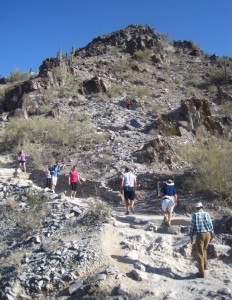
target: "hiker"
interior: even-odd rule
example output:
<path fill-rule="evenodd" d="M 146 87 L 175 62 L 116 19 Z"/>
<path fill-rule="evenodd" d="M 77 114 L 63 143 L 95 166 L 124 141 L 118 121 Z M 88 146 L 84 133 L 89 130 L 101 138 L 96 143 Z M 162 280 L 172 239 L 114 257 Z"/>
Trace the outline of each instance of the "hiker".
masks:
<path fill-rule="evenodd" d="M 212 241 L 214 232 L 213 225 L 210 217 L 208 213 L 204 211 L 203 210 L 203 206 L 201 202 L 198 202 L 195 206 L 197 212 L 192 215 L 192 218 L 190 230 L 190 237 L 192 245 L 193 243 L 193 236 L 195 232 L 196 234 L 196 249 L 198 262 L 198 266 L 199 272 L 197 273 L 197 277 L 202 278 L 204 278 L 204 271 L 207 270 L 207 248 L 210 241 Z"/>
<path fill-rule="evenodd" d="M 55 188 L 57 184 L 58 176 L 58 175 L 60 172 L 62 168 L 60 165 L 60 164 L 57 160 L 56 165 L 52 165 L 50 168 L 51 176 L 51 187 L 54 194 L 55 192 Z"/>
<path fill-rule="evenodd" d="M 177 203 L 177 196 L 176 189 L 174 183 L 172 179 L 169 179 L 165 184 L 161 190 L 160 196 L 162 197 L 162 209 L 164 213 L 164 216 L 163 223 L 170 227 L 171 225 L 172 215 L 174 207 Z"/>
<path fill-rule="evenodd" d="M 79 173 L 77 172 L 77 168 L 78 167 L 74 166 L 73 167 L 69 174 L 69 185 L 71 185 L 71 197 L 69 198 L 74 199 L 75 199 L 75 198 L 77 191 L 77 185 L 78 183 L 81 184 Z"/>
<path fill-rule="evenodd" d="M 129 209 L 130 207 L 133 214 L 134 212 L 134 203 L 136 186 L 137 186 L 136 176 L 131 172 L 130 171 L 128 167 L 125 168 L 125 173 L 123 173 L 121 179 L 120 184 L 120 188 L 121 194 L 124 194 L 124 199 L 126 206 L 126 215 L 129 215 Z"/>
<path fill-rule="evenodd" d="M 45 171 L 46 179 L 46 187 L 50 188 L 51 190 L 51 176 L 52 178 L 51 173 L 51 165 L 48 165 Z"/>
<path fill-rule="evenodd" d="M 124 101 L 127 108 L 128 109 L 130 109 L 130 106 L 132 102 L 131 99 L 127 98 L 126 97 L 125 101 Z"/>
<path fill-rule="evenodd" d="M 24 151 L 22 149 L 18 154 L 19 169 L 22 169 L 22 171 L 26 172 L 26 155 Z"/>

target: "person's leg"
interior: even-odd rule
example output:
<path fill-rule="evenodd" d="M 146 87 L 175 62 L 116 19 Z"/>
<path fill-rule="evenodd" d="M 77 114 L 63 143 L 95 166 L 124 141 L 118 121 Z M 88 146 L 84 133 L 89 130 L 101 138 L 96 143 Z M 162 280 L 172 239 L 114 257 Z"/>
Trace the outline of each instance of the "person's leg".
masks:
<path fill-rule="evenodd" d="M 198 274 L 203 277 L 204 275 L 204 248 L 205 240 L 204 242 L 205 236 L 204 238 L 204 233 L 198 233 L 196 239 L 196 248 L 198 264 L 199 273 Z"/>
<path fill-rule="evenodd" d="M 168 225 L 171 226 L 171 222 L 173 213 L 174 206 L 175 204 L 173 199 L 169 199 L 168 204 L 168 214 L 167 212 L 168 218 Z"/>
<path fill-rule="evenodd" d="M 133 214 L 134 212 L 134 208 L 135 200 L 134 202 L 135 197 L 135 193 L 134 190 L 127 192 L 129 193 L 130 205 L 130 207 Z"/>
<path fill-rule="evenodd" d="M 24 161 L 22 165 L 23 165 L 23 171 L 26 172 L 26 163 Z"/>
<path fill-rule="evenodd" d="M 130 200 L 130 207 L 133 214 L 134 212 L 134 203 L 135 201 L 134 200 Z"/>
<path fill-rule="evenodd" d="M 167 213 L 168 203 L 168 199 L 164 198 L 166 199 L 162 199 L 162 208 L 164 216 L 163 223 L 166 223 L 167 219 Z"/>
<path fill-rule="evenodd" d="M 53 193 L 55 193 L 55 189 L 57 182 L 57 177 L 53 176 L 52 176 L 52 189 Z"/>
<path fill-rule="evenodd" d="M 76 196 L 77 190 L 77 182 L 75 182 L 74 185 L 73 194 L 73 198 L 77 197 Z"/>
<path fill-rule="evenodd" d="M 203 251 L 204 255 L 203 257 L 204 259 L 204 269 L 207 269 L 208 262 L 207 259 L 207 248 L 211 238 L 211 234 L 212 233 L 209 232 L 205 233 L 204 246 L 204 253 Z"/>

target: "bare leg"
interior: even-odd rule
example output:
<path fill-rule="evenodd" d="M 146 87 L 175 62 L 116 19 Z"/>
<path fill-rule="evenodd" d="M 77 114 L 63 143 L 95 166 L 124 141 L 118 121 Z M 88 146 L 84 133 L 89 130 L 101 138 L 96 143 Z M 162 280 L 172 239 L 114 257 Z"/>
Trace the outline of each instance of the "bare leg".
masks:
<path fill-rule="evenodd" d="M 129 200 L 127 199 L 125 199 L 126 209 L 126 213 L 130 214 L 129 213 Z"/>
<path fill-rule="evenodd" d="M 134 200 L 130 200 L 130 207 L 133 214 L 134 212 L 134 205 L 135 201 Z"/>

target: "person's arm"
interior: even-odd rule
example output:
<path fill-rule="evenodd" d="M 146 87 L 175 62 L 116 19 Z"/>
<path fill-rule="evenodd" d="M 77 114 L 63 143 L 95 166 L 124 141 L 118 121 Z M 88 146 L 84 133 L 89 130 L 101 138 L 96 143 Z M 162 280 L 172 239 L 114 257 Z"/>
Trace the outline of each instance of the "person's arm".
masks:
<path fill-rule="evenodd" d="M 179 201 L 178 200 L 177 194 L 174 194 L 173 198 L 174 196 L 174 200 L 175 204 L 178 204 Z"/>
<path fill-rule="evenodd" d="M 120 185 L 120 191 L 122 195 L 123 192 L 124 180 L 125 179 L 121 178 Z"/>
<path fill-rule="evenodd" d="M 134 191 L 136 191 L 137 187 L 137 181 L 135 177 L 134 182 Z"/>
<path fill-rule="evenodd" d="M 81 182 L 79 173 L 77 171 L 77 181 L 79 184 L 83 184 Z"/>
<path fill-rule="evenodd" d="M 207 221 L 209 229 L 210 229 L 211 237 L 210 241 L 212 241 L 212 240 L 214 236 L 214 230 L 212 222 L 210 217 L 208 213 L 207 214 Z"/>
<path fill-rule="evenodd" d="M 71 172 L 69 173 L 69 177 L 68 182 L 70 186 L 71 180 Z"/>
<path fill-rule="evenodd" d="M 195 227 L 196 219 L 195 218 L 195 214 L 193 214 L 191 223 L 190 230 L 189 234 L 190 234 L 191 243 L 193 243 L 193 238 Z"/>

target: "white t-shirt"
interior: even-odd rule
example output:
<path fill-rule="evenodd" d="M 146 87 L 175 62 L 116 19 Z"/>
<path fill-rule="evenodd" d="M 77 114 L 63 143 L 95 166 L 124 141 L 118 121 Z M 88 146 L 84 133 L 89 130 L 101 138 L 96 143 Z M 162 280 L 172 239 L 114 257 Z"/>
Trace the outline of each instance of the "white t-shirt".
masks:
<path fill-rule="evenodd" d="M 136 176 L 130 172 L 122 174 L 123 186 L 125 186 L 134 187 L 134 183 L 136 180 Z"/>

